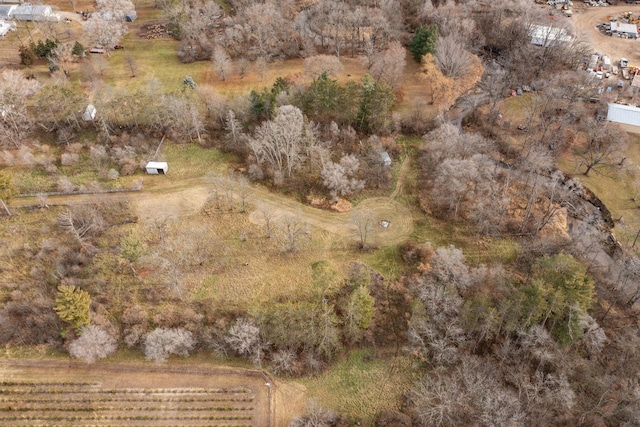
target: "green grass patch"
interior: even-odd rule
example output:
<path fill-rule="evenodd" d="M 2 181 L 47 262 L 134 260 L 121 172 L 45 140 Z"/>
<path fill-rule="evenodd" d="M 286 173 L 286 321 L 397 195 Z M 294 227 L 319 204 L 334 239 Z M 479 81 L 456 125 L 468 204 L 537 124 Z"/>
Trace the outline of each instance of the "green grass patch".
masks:
<path fill-rule="evenodd" d="M 414 231 L 411 239 L 420 244 L 430 242 L 434 248 L 452 245 L 462 250 L 468 262 L 473 265 L 502 263 L 509 264 L 515 261 L 520 251 L 520 245 L 517 240 L 508 238 L 498 239 L 480 236 L 471 229 L 469 225 L 449 223 L 430 217 L 424 217 L 414 222 Z"/>
<path fill-rule="evenodd" d="M 298 381 L 307 387 L 310 395 L 316 397 L 322 406 L 332 408 L 341 413 L 347 414 L 361 421 L 363 425 L 373 425 L 376 417 L 381 411 L 390 410 L 397 410 L 401 408 L 402 397 L 413 381 L 413 372 L 410 367 L 411 361 L 406 357 L 384 358 L 375 358 L 369 350 L 355 350 L 346 358 L 336 363 L 326 372 L 316 377 L 306 378 Z"/>
<path fill-rule="evenodd" d="M 204 148 L 196 144 L 181 144 L 165 143 L 163 150 L 164 156 L 169 164 L 169 176 L 173 179 L 183 179 L 200 177 L 204 176 L 209 172 L 224 172 L 228 168 L 228 164 L 236 160 L 234 154 L 224 153 L 216 149 L 208 148 Z"/>
<path fill-rule="evenodd" d="M 400 253 L 398 246 L 388 246 L 380 249 L 376 251 L 366 259 L 366 262 L 373 268 L 382 274 L 387 280 L 393 280 L 400 276 L 403 273 L 405 266 Z"/>
<path fill-rule="evenodd" d="M 617 220 L 613 232 L 623 246 L 630 247 L 640 227 L 640 204 L 637 200 L 640 196 L 640 175 L 637 170 L 640 160 L 640 150 L 638 146 L 640 142 L 640 135 L 629 134 L 629 142 L 625 151 L 620 153 L 616 158 L 627 157 L 623 165 L 606 165 L 590 172 L 589 177 L 583 174 L 585 167 L 580 167 L 579 162 L 570 154 L 559 159 L 559 168 L 567 173 L 572 175 L 588 188 L 604 203 L 611 213 L 612 219 Z M 639 248 L 636 243 L 636 252 Z"/>
<path fill-rule="evenodd" d="M 20 194 L 36 193 L 41 192 L 56 191 L 56 179 L 50 174 L 39 168 L 31 168 L 17 167 L 15 168 L 6 168 L 3 172 L 10 176 L 13 184 L 18 190 Z"/>

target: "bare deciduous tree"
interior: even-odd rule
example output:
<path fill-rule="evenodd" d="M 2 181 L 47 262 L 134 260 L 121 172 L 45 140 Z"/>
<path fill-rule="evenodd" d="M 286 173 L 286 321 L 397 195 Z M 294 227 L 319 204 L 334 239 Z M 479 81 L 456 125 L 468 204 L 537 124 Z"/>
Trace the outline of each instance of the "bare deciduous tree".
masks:
<path fill-rule="evenodd" d="M 302 239 L 309 239 L 311 235 L 309 225 L 302 220 L 300 215 L 287 215 L 279 220 L 279 226 L 280 236 L 284 250 L 290 253 L 296 251 L 300 246 Z"/>
<path fill-rule="evenodd" d="M 260 330 L 253 321 L 243 318 L 238 318 L 230 328 L 224 338 L 227 345 L 238 355 L 250 358 L 255 365 L 260 365 L 263 354 L 263 346 L 260 335 Z"/>
<path fill-rule="evenodd" d="M 199 98 L 205 105 L 207 113 L 206 118 L 213 121 L 212 126 L 216 129 L 222 128 L 225 124 L 227 111 L 228 107 L 226 98 L 216 91 L 213 87 L 204 85 L 198 85 L 195 90 Z"/>
<path fill-rule="evenodd" d="M 436 43 L 436 52 L 435 57 L 437 66 L 444 75 L 451 78 L 459 78 L 463 76 L 472 65 L 473 57 L 455 37 L 439 37 Z"/>
<path fill-rule="evenodd" d="M 310 400 L 307 404 L 307 410 L 304 414 L 296 416 L 289 425 L 289 427 L 330 427 L 336 425 L 338 418 L 335 412 L 329 409 L 323 408 L 314 400 Z"/>
<path fill-rule="evenodd" d="M 355 210 L 351 216 L 351 223 L 356 226 L 357 233 L 359 240 L 359 247 L 363 250 L 368 248 L 372 233 L 374 229 L 375 225 L 375 217 L 372 213 L 365 210 Z"/>
<path fill-rule="evenodd" d="M 152 360 L 159 363 L 166 361 L 170 355 L 179 355 L 184 357 L 188 356 L 195 346 L 196 342 L 191 332 L 181 328 L 156 328 L 145 336 L 144 343 L 144 352 L 145 356 L 148 360 Z"/>
<path fill-rule="evenodd" d="M 227 113 L 225 120 L 225 126 L 227 146 L 230 149 L 236 150 L 240 150 L 245 144 L 247 138 L 242 125 L 238 119 L 237 119 L 234 111 L 230 109 Z"/>
<path fill-rule="evenodd" d="M 259 76 L 260 77 L 260 81 L 263 81 L 264 77 L 265 77 L 268 70 L 268 62 L 264 56 L 260 56 L 255 60 L 254 65 L 254 67 L 256 72 Z"/>
<path fill-rule="evenodd" d="M 6 147 L 8 143 L 12 144 L 15 148 L 19 148 L 25 138 L 33 128 L 33 121 L 30 117 L 27 108 L 27 102 L 29 98 L 37 93 L 41 86 L 36 79 L 29 80 L 25 78 L 22 72 L 10 70 L 4 70 L 0 76 L 0 146 Z"/>
<path fill-rule="evenodd" d="M 471 423 L 475 420 L 481 419 L 484 425 L 519 425 L 524 418 L 524 412 L 521 406 L 517 395 L 511 390 L 504 386 L 496 376 L 497 367 L 487 366 L 487 363 L 479 358 L 467 357 L 462 362 L 453 372 L 436 371 L 425 377 L 413 388 L 412 398 L 419 420 L 425 425 L 443 426 L 448 425 L 463 425 Z"/>
<path fill-rule="evenodd" d="M 214 71 L 220 80 L 225 81 L 231 73 L 232 69 L 232 63 L 231 59 L 229 55 L 224 47 L 220 45 L 216 45 L 213 50 L 211 57 L 212 66 Z"/>
<path fill-rule="evenodd" d="M 323 185 L 329 189 L 334 202 L 338 200 L 338 195 L 345 196 L 361 190 L 364 186 L 364 181 L 352 177 L 357 173 L 359 166 L 359 161 L 356 156 L 352 154 L 342 156 L 339 163 L 335 163 L 331 161 L 326 161 L 321 172 L 323 180 Z"/>
<path fill-rule="evenodd" d="M 337 77 L 344 72 L 344 67 L 338 57 L 330 55 L 316 55 L 305 59 L 303 65 L 304 71 L 310 78 L 315 79 L 324 72 L 333 77 Z"/>
<path fill-rule="evenodd" d="M 105 71 L 109 69 L 110 65 L 107 59 L 106 60 L 103 56 L 95 55 L 91 57 L 90 61 L 93 66 L 93 67 L 98 74 L 102 77 L 103 76 Z"/>
<path fill-rule="evenodd" d="M 157 125 L 173 136 L 177 140 L 183 140 L 188 139 L 190 142 L 196 140 L 201 141 L 204 130 L 204 124 L 199 110 L 193 101 L 188 97 L 175 94 L 162 96 L 160 115 L 156 118 L 159 122 Z"/>
<path fill-rule="evenodd" d="M 627 139 L 627 134 L 616 124 L 609 122 L 602 122 L 592 119 L 584 120 L 583 130 L 586 136 L 586 140 L 582 147 L 577 147 L 575 153 L 582 161 L 582 165 L 586 167 L 584 174 L 587 176 L 592 169 L 598 171 L 598 166 L 611 165 L 620 159 L 615 158 L 625 147 Z"/>
<path fill-rule="evenodd" d="M 125 63 L 130 73 L 130 77 L 136 77 L 138 70 L 139 67 L 137 62 L 133 56 L 128 52 L 126 52 L 125 55 Z"/>
<path fill-rule="evenodd" d="M 373 56 L 369 71 L 372 76 L 379 82 L 383 82 L 395 89 L 399 88 L 402 84 L 403 74 L 406 63 L 406 49 L 398 42 L 394 40 L 387 49 Z"/>
<path fill-rule="evenodd" d="M 263 123 L 255 132 L 253 137 L 249 139 L 249 145 L 259 163 L 265 163 L 273 169 L 274 180 L 278 182 L 278 177 L 290 177 L 295 169 L 299 167 L 305 158 L 305 148 L 315 144 L 315 136 L 310 126 L 306 121 L 300 109 L 291 105 L 285 105 L 279 108 L 277 116 L 272 120 Z"/>
<path fill-rule="evenodd" d="M 114 337 L 109 334 L 104 328 L 94 325 L 89 325 L 82 330 L 82 335 L 71 343 L 69 349 L 70 355 L 83 360 L 88 363 L 93 363 L 95 360 L 105 358 L 114 353 L 117 349 L 117 343 Z"/>
<path fill-rule="evenodd" d="M 264 222 L 265 228 L 265 232 L 266 238 L 271 238 L 273 234 L 273 223 L 275 216 L 275 209 L 271 205 L 261 204 L 258 206 L 258 210 Z"/>
<path fill-rule="evenodd" d="M 105 49 L 108 56 L 115 45 L 119 43 L 127 32 L 127 28 L 123 19 L 115 19 L 113 15 L 106 11 L 102 12 L 96 10 L 91 16 L 83 25 L 83 32 L 91 44 Z"/>

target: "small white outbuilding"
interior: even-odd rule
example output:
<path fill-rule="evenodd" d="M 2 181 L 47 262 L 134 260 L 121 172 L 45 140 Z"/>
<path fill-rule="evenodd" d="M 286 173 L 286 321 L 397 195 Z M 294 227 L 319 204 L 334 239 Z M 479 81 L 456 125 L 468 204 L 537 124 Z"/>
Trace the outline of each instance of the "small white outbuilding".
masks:
<path fill-rule="evenodd" d="M 145 168 L 147 174 L 166 174 L 168 171 L 168 163 L 166 162 L 155 162 L 151 161 L 153 162 L 148 162 Z"/>
<path fill-rule="evenodd" d="M 97 111 L 94 105 L 90 104 L 88 104 L 83 113 L 83 119 L 86 121 L 91 121 L 95 118 Z"/>
<path fill-rule="evenodd" d="M 381 161 L 385 167 L 390 167 L 392 164 L 392 160 L 388 152 L 384 151 L 381 154 L 380 152 L 380 157 Z"/>

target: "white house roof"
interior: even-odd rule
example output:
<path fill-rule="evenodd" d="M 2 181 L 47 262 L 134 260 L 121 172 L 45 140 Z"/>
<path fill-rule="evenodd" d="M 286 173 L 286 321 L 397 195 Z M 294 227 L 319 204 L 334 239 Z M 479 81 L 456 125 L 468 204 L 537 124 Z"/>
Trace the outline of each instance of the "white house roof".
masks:
<path fill-rule="evenodd" d="M 564 42 L 570 42 L 572 38 L 564 28 L 553 27 L 540 25 L 532 25 L 529 30 L 529 36 L 532 38 L 531 43 L 538 45 L 550 46 L 550 44 Z"/>
<path fill-rule="evenodd" d="M 610 28 L 612 32 L 620 33 L 624 33 L 637 35 L 638 31 L 636 24 L 631 24 L 614 21 L 610 21 Z"/>
<path fill-rule="evenodd" d="M 607 120 L 618 123 L 626 124 L 636 126 L 640 126 L 640 108 L 632 106 L 612 103 L 608 103 L 608 107 Z"/>

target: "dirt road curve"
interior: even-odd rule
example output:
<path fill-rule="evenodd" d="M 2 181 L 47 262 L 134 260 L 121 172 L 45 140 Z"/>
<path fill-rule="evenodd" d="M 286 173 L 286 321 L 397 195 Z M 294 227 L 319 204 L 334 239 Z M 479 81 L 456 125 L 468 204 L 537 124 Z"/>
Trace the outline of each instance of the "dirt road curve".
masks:
<path fill-rule="evenodd" d="M 161 220 L 169 217 L 178 218 L 200 212 L 210 195 L 210 187 L 205 178 L 198 178 L 175 183 L 162 176 L 147 177 L 147 181 L 152 181 L 148 187 L 139 192 L 123 193 L 112 193 L 96 195 L 78 195 L 50 196 L 47 202 L 51 205 L 70 205 L 87 203 L 94 200 L 126 200 L 131 203 L 142 223 L 148 223 L 157 219 Z M 350 222 L 351 213 L 338 213 L 316 208 L 303 204 L 285 196 L 270 191 L 260 186 L 252 186 L 249 193 L 248 202 L 252 205 L 263 205 L 274 211 L 274 218 L 290 215 L 301 215 L 302 219 L 313 226 L 354 240 L 358 239 L 356 227 Z M 404 162 L 396 189 L 390 197 L 377 197 L 363 200 L 353 209 L 371 213 L 375 220 L 374 230 L 369 241 L 378 245 L 393 245 L 407 240 L 413 231 L 413 218 L 410 210 L 395 199 L 402 186 L 407 167 Z M 13 198 L 10 207 L 28 206 L 37 204 L 36 198 Z M 250 213 L 251 222 L 262 223 L 261 214 L 256 210 Z M 381 220 L 390 221 L 390 226 L 385 228 L 378 226 Z"/>
<path fill-rule="evenodd" d="M 624 4 L 616 6 L 602 7 L 590 7 L 576 3 L 572 20 L 576 34 L 581 37 L 586 37 L 589 42 L 596 52 L 610 56 L 615 65 L 621 56 L 629 59 L 631 65 L 640 65 L 640 39 L 633 40 L 607 36 L 600 32 L 595 25 L 605 22 L 608 16 L 620 17 L 624 12 L 633 12 L 634 16 L 640 16 L 640 6 Z"/>

